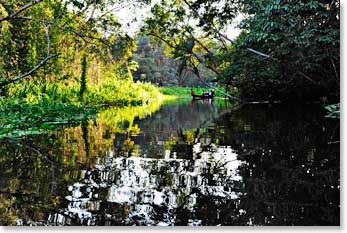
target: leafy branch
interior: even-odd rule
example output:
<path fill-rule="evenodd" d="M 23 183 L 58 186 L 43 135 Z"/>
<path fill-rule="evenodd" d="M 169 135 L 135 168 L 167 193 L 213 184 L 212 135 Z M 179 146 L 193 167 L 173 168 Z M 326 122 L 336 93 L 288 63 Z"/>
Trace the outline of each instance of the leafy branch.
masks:
<path fill-rule="evenodd" d="M 25 73 L 17 76 L 11 79 L 4 81 L 0 83 L 0 87 L 3 87 L 20 80 L 32 74 L 41 67 L 45 65 L 49 59 L 56 57 L 60 54 L 55 54 L 51 55 L 50 50 L 51 52 L 51 42 L 49 33 L 49 29 L 52 24 L 56 21 L 58 17 L 53 20 L 49 22 L 42 20 L 43 27 L 44 27 L 47 40 L 47 46 L 46 57 L 42 60 L 35 66 L 32 69 Z"/>
<path fill-rule="evenodd" d="M 0 22 L 7 20 L 15 19 L 17 15 L 33 6 L 38 4 L 42 2 L 44 0 L 33 0 L 33 1 L 21 7 L 17 10 L 11 14 L 7 16 L 0 18 Z"/>

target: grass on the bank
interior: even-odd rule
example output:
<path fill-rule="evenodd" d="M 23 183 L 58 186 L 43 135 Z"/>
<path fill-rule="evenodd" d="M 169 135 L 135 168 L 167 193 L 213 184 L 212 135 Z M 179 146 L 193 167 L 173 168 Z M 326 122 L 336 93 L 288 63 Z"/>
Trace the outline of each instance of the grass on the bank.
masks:
<path fill-rule="evenodd" d="M 75 124 L 82 120 L 94 117 L 96 113 L 96 108 L 84 106 L 68 105 L 61 103 L 56 103 L 54 104 L 46 102 L 42 102 L 34 104 L 31 104 L 22 100 L 18 100 L 10 99 L 12 100 L 0 101 L 0 138 L 7 138 L 20 137 L 28 135 L 39 134 L 51 129 L 55 129 L 67 124 Z"/>
<path fill-rule="evenodd" d="M 207 91 L 211 89 L 207 87 L 160 87 L 160 92 L 164 94 L 165 95 L 171 96 L 175 96 L 179 98 L 186 98 L 190 97 L 190 89 L 193 88 L 194 92 L 199 95 L 203 93 L 203 90 Z M 218 97 L 223 97 L 225 96 L 216 91 L 215 92 L 215 96 Z M 221 90 L 224 91 L 226 90 L 222 87 L 219 87 L 217 88 Z"/>
<path fill-rule="evenodd" d="M 67 81 L 37 83 L 30 81 L 26 83 L 17 83 L 9 86 L 7 97 L 0 96 L 0 139 L 4 138 L 21 137 L 26 135 L 43 133 L 47 131 L 61 127 L 67 124 L 75 124 L 90 118 L 95 118 L 97 112 L 107 106 L 114 106 L 118 107 L 147 105 L 152 101 L 160 101 L 164 97 L 156 87 L 147 83 L 133 82 L 132 79 L 121 79 L 113 77 L 105 77 L 101 82 L 89 85 L 82 100 L 79 94 L 79 83 L 75 81 L 65 82 Z"/>

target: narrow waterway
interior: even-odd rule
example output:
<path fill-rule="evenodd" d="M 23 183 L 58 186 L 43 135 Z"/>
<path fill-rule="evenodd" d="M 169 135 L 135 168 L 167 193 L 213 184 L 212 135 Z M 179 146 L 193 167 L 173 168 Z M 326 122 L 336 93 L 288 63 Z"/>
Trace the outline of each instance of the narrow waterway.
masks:
<path fill-rule="evenodd" d="M 69 127 L 44 135 L 28 136 L 22 139 L 4 140 L 0 142 L 0 208 L 11 210 L 11 214 L 7 214 L 8 221 L 20 225 L 158 225 L 162 226 L 191 225 L 340 225 L 340 168 L 339 120 L 325 118 L 325 111 L 318 105 L 253 104 L 235 108 L 221 101 L 188 101 L 180 100 L 146 110 L 129 108 L 125 110 L 109 109 L 99 114 L 98 119 L 82 122 L 79 126 Z"/>

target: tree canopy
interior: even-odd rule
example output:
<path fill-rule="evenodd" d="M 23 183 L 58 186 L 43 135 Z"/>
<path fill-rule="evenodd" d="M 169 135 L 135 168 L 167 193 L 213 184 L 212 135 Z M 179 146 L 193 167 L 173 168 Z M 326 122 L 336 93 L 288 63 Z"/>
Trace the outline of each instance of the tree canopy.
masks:
<path fill-rule="evenodd" d="M 257 1 L 243 0 L 161 0 L 151 3 L 150 12 L 141 29 L 141 34 L 147 36 L 163 45 L 165 59 L 174 59 L 176 65 L 172 67 L 179 78 L 186 71 L 193 73 L 208 85 L 204 77 L 209 71 L 214 80 L 230 89 L 238 88 L 242 99 L 266 99 L 316 98 L 327 97 L 338 100 L 340 76 L 339 72 L 340 18 L 340 2 L 333 0 L 320 1 L 316 0 L 261 0 Z M 143 0 L 107 0 L 93 1 L 68 0 L 30 1 L 25 0 L 17 1 L 0 1 L 0 22 L 1 26 L 0 45 L 0 87 L 34 74 L 41 77 L 60 78 L 73 76 L 76 68 L 73 64 L 80 65 L 81 57 L 85 56 L 106 64 L 117 63 L 118 67 L 126 67 L 136 74 L 136 69 L 148 69 L 148 67 L 138 67 L 130 60 L 137 60 L 133 54 L 141 42 L 121 30 L 121 24 L 113 14 L 125 4 L 134 4 L 140 6 L 149 6 L 151 1 Z M 227 33 L 234 21 L 241 16 L 242 20 L 237 24 L 242 33 L 236 38 L 230 38 Z M 173 76 L 165 73 L 166 78 Z M 162 76 L 163 73 L 153 75 Z"/>
<path fill-rule="evenodd" d="M 151 16 L 147 18 L 143 31 L 164 42 L 171 50 L 171 55 L 176 58 L 180 57 L 184 64 L 195 67 L 203 65 L 212 70 L 217 76 L 220 83 L 238 87 L 242 96 L 247 99 L 282 99 L 330 96 L 335 99 L 339 94 L 339 1 L 293 0 L 271 0 L 250 1 L 246 0 L 232 1 L 188 0 L 163 0 L 153 6 L 151 10 Z M 243 32 L 234 40 L 226 36 L 226 30 L 239 14 L 243 15 L 243 19 L 238 26 Z"/>
<path fill-rule="evenodd" d="M 124 61 L 131 56 L 132 52 L 136 47 L 136 43 L 124 32 L 120 29 L 121 25 L 109 7 L 120 6 L 123 1 L 119 0 L 85 1 L 74 0 L 24 1 L 14 1 L 0 1 L 0 22 L 1 26 L 0 45 L 0 52 L 2 55 L 0 62 L 0 86 L 4 86 L 21 79 L 34 73 L 39 74 L 35 76 L 44 76 L 49 73 L 53 75 L 58 74 L 62 77 L 71 74 L 74 68 L 71 64 L 75 61 L 80 61 L 79 57 L 84 54 L 105 62 Z M 132 1 L 133 4 L 141 4 L 147 1 Z M 47 67 L 46 63 L 51 63 Z M 38 69 L 42 67 L 45 69 Z"/>

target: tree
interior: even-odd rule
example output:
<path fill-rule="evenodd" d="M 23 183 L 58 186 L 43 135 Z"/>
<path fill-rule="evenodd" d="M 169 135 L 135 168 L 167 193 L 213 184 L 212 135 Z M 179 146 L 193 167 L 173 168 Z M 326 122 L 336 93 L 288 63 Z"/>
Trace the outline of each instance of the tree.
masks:
<path fill-rule="evenodd" d="M 173 57 L 181 61 L 181 67 L 189 68 L 201 80 L 199 69 L 202 65 L 213 72 L 219 81 L 223 79 L 222 70 L 219 66 L 220 62 L 216 54 L 222 50 L 228 50 L 230 46 L 234 41 L 227 37 L 223 32 L 228 24 L 236 17 L 237 11 L 237 6 L 234 1 L 189 1 L 181 0 L 167 1 L 163 0 L 153 6 L 151 10 L 152 15 L 146 19 L 146 23 L 142 31 L 154 37 L 163 42 L 170 51 Z M 250 49 L 254 54 L 269 57 L 266 54 Z M 239 99 L 222 92 L 231 98 L 238 100 Z M 209 83 L 204 83 L 213 88 Z"/>
<path fill-rule="evenodd" d="M 71 59 L 75 59 L 76 51 L 84 51 L 96 54 L 105 61 L 111 62 L 115 60 L 112 53 L 116 46 L 115 42 L 121 38 L 126 38 L 125 34 L 120 29 L 120 24 L 108 9 L 120 4 L 121 0 L 98 1 L 90 0 L 86 1 L 76 0 L 51 0 L 47 1 L 37 0 L 33 1 L 23 0 L 20 1 L 14 0 L 8 1 L 0 1 L 0 22 L 1 26 L 0 45 L 0 50 L 2 57 L 0 60 L 0 87 L 4 87 L 12 83 L 29 76 L 44 76 L 48 73 L 56 72 L 64 69 Z M 140 4 L 147 1 L 130 1 Z M 51 66 L 45 66 L 49 61 Z M 131 47 L 127 43 L 125 46 Z M 81 59 L 77 56 L 77 60 Z M 39 68 L 44 67 L 44 70 Z"/>
<path fill-rule="evenodd" d="M 194 68 L 203 65 L 213 71 L 222 85 L 239 87 L 241 95 L 247 99 L 287 99 L 288 96 L 296 98 L 304 97 L 317 98 L 323 95 L 339 95 L 339 1 L 292 0 L 284 1 L 279 0 L 273 1 L 268 0 L 254 1 L 243 0 L 233 1 L 187 0 L 162 1 L 152 7 L 151 16 L 147 18 L 143 31 L 163 42 L 170 48 L 173 56 L 180 56 L 183 64 Z M 227 37 L 224 32 L 238 14 L 243 14 L 245 18 L 238 26 L 244 30 L 236 41 Z M 193 47 L 184 46 L 193 41 Z M 323 69 L 326 65 L 328 69 Z M 302 94 L 306 92 L 306 97 Z"/>
<path fill-rule="evenodd" d="M 339 34 L 339 1 L 304 1 L 300 0 L 276 1 L 247 1 L 240 1 L 241 12 L 248 15 L 239 25 L 245 32 L 239 37 L 238 46 L 228 55 L 232 65 L 228 69 L 226 76 L 232 76 L 247 97 L 252 98 L 257 93 L 263 93 L 265 98 L 277 98 L 281 99 L 300 98 L 310 99 L 328 95 L 336 99 L 339 95 Z M 263 60 L 253 58 L 243 52 L 244 48 L 251 46 L 266 52 L 272 58 Z M 251 86 L 254 90 L 247 90 L 246 86 Z"/>
<path fill-rule="evenodd" d="M 139 68 L 133 72 L 134 80 L 137 80 L 155 83 L 162 86 L 198 86 L 203 84 L 193 76 L 195 75 L 188 69 L 184 69 L 185 67 L 181 66 L 181 62 L 175 59 L 169 55 L 167 55 L 166 51 L 162 42 L 157 40 L 155 41 L 149 36 L 142 35 L 137 37 L 138 44 L 137 49 L 132 58 L 135 61 L 139 64 Z M 207 81 L 213 75 L 208 69 L 201 67 L 202 79 Z"/>

